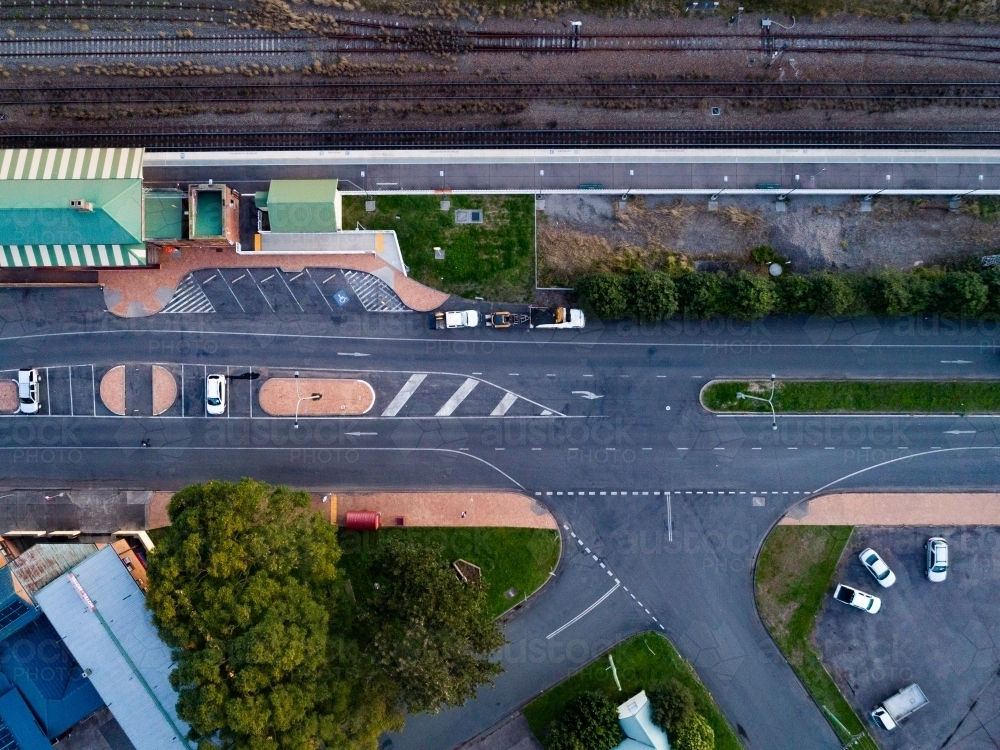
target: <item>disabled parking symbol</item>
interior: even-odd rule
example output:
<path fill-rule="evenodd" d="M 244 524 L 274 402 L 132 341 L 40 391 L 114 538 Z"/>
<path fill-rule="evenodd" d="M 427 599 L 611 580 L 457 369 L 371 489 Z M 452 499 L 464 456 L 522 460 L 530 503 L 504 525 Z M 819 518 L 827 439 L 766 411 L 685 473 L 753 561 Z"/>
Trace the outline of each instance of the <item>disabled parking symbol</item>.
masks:
<path fill-rule="evenodd" d="M 350 298 L 346 291 L 340 290 L 333 295 L 335 300 L 339 306 L 343 306 L 347 304 L 350 300 Z"/>

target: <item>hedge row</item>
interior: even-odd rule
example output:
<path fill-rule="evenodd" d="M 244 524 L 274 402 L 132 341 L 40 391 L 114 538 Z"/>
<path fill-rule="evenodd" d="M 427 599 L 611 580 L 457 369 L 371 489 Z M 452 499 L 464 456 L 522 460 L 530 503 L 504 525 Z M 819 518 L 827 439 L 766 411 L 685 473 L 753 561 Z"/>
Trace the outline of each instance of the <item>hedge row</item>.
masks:
<path fill-rule="evenodd" d="M 804 314 L 823 312 L 836 316 L 857 315 L 899 316 L 927 313 L 974 317 L 985 314 L 1000 315 L 1000 267 L 980 271 L 941 271 L 921 269 L 907 273 L 886 270 L 860 274 L 820 272 L 808 275 L 784 274 L 777 278 L 745 271 L 730 275 L 720 272 L 692 272 L 675 279 L 661 271 L 642 271 L 630 274 L 598 273 L 582 277 L 576 288 L 582 299 L 598 317 L 609 319 L 632 317 L 644 322 L 653 322 L 679 314 L 687 318 L 701 319 L 722 316 L 751 320 L 771 313 Z"/>

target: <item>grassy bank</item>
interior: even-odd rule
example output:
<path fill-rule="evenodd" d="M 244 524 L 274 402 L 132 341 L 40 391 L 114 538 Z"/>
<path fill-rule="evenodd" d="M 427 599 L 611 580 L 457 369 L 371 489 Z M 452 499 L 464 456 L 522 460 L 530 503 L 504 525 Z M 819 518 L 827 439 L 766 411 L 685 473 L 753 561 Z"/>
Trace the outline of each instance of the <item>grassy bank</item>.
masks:
<path fill-rule="evenodd" d="M 817 614 L 828 591 L 840 557 L 853 531 L 852 527 L 814 527 L 778 526 L 769 535 L 759 556 L 755 578 L 755 591 L 760 614 L 779 647 L 816 702 L 837 718 L 831 723 L 844 742 L 857 733 L 867 735 L 854 747 L 858 750 L 877 750 L 877 746 L 867 734 L 866 728 L 841 693 L 821 662 L 811 642 Z"/>
<path fill-rule="evenodd" d="M 460 558 L 479 566 L 482 570 L 491 616 L 498 616 L 538 589 L 549 578 L 549 572 L 554 570 L 559 556 L 559 540 L 557 532 L 549 530 L 508 528 L 387 528 L 375 533 L 339 530 L 338 535 L 342 551 L 341 566 L 350 580 L 356 596 L 361 597 L 372 588 L 367 577 L 372 553 L 383 540 L 392 535 L 402 534 L 423 544 L 443 546 L 446 559 L 453 561 Z M 509 600 L 504 594 L 513 587 L 518 592 Z"/>
<path fill-rule="evenodd" d="M 773 403 L 776 411 L 806 413 L 963 413 L 1000 411 L 1000 381 L 953 381 L 949 382 L 913 381 L 778 381 Z M 766 403 L 750 399 L 737 399 L 738 391 L 767 399 L 770 392 L 770 381 L 710 383 L 703 391 L 703 402 L 708 409 L 715 411 L 769 413 L 770 409 Z"/>
<path fill-rule="evenodd" d="M 655 632 L 634 637 L 618 645 L 609 652 L 613 657 L 623 691 L 618 691 L 609 668 L 606 653 L 576 674 L 544 693 L 525 707 L 524 713 L 534 734 L 544 742 L 550 726 L 570 700 L 582 693 L 596 691 L 604 692 L 617 704 L 642 690 L 674 677 L 690 689 L 695 699 L 695 708 L 711 725 L 715 733 L 715 750 L 740 750 L 741 746 L 733 730 L 689 664 L 683 660 L 671 643 Z"/>
<path fill-rule="evenodd" d="M 352 230 L 358 223 L 366 229 L 395 230 L 411 277 L 429 287 L 468 298 L 479 296 L 498 302 L 528 302 L 533 291 L 534 215 L 534 196 L 424 196 L 395 195 L 376 197 L 376 212 L 366 213 L 364 196 L 345 196 L 343 200 L 343 227 Z M 455 209 L 483 209 L 484 223 L 457 225 L 455 221 Z M 433 247 L 441 247 L 445 253 L 445 260 L 435 260 Z M 450 210 L 442 211 L 440 207 L 442 197 L 450 201 Z"/>

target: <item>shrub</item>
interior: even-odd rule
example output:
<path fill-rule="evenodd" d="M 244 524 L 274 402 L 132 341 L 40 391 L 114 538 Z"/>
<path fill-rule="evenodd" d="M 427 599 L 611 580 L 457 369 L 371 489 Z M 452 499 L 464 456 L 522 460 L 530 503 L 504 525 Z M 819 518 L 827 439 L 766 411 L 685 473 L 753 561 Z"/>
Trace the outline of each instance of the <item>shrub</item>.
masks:
<path fill-rule="evenodd" d="M 629 275 L 626 280 L 630 312 L 641 321 L 654 322 L 673 315 L 677 308 L 677 297 L 673 281 L 667 273 L 656 271 L 640 271 Z"/>
<path fill-rule="evenodd" d="M 907 276 L 895 271 L 880 271 L 866 276 L 861 283 L 861 290 L 864 300 L 872 312 L 877 315 L 883 315 L 896 316 L 909 314 L 914 311 L 913 300 L 911 289 Z"/>
<path fill-rule="evenodd" d="M 850 311 L 856 300 L 856 292 L 848 280 L 841 274 L 834 274 L 827 272 L 821 272 L 810 276 L 813 287 L 813 295 L 817 302 L 817 308 L 833 315 L 842 315 Z"/>
<path fill-rule="evenodd" d="M 577 285 L 577 290 L 599 318 L 616 319 L 624 316 L 628 307 L 624 278 L 618 274 L 608 273 L 595 273 L 583 277 Z"/>
<path fill-rule="evenodd" d="M 674 736 L 669 738 L 673 750 L 714 750 L 714 730 L 700 714 L 695 713 L 680 727 Z"/>
<path fill-rule="evenodd" d="M 694 699 L 691 691 L 675 677 L 667 682 L 651 689 L 647 696 L 651 705 L 653 721 L 660 727 L 667 731 L 669 738 L 673 738 L 679 730 L 695 713 Z"/>
<path fill-rule="evenodd" d="M 718 273 L 706 273 L 694 272 L 681 277 L 676 283 L 679 307 L 685 317 L 705 319 L 719 314 L 721 302 L 724 274 Z"/>
<path fill-rule="evenodd" d="M 977 316 L 983 312 L 989 300 L 989 289 L 977 273 L 964 271 L 945 273 L 938 277 L 935 292 L 938 311 L 972 317 Z"/>
<path fill-rule="evenodd" d="M 617 707 L 605 694 L 596 692 L 580 694 L 566 705 L 549 734 L 547 745 L 550 750 L 611 750 L 623 740 L 623 734 L 618 719 Z"/>
<path fill-rule="evenodd" d="M 989 297 L 987 307 L 995 312 L 1000 312 L 1000 267 L 993 267 L 982 271 L 979 276 L 987 286 Z"/>
<path fill-rule="evenodd" d="M 751 260 L 758 265 L 764 266 L 768 266 L 773 263 L 780 262 L 784 260 L 774 249 L 766 245 L 762 245 L 756 247 L 751 250 L 750 255 Z"/>
<path fill-rule="evenodd" d="M 774 309 L 775 303 L 775 296 L 774 285 L 769 278 L 741 271 L 729 279 L 725 287 L 728 311 L 736 318 L 742 320 L 750 320 L 761 317 Z"/>
<path fill-rule="evenodd" d="M 786 273 L 777 279 L 775 286 L 776 300 L 775 309 L 780 312 L 788 314 L 814 313 L 818 303 L 813 293 L 813 285 L 810 279 L 804 276 Z"/>

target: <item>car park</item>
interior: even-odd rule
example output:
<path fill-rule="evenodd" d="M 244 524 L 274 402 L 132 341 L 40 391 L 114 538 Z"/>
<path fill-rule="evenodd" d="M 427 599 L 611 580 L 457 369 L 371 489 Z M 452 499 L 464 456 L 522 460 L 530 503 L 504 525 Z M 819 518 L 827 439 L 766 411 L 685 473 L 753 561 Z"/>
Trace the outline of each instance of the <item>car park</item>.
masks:
<path fill-rule="evenodd" d="M 843 584 L 838 584 L 834 594 L 834 598 L 848 605 L 868 612 L 874 614 L 880 610 L 881 606 L 881 600 L 877 597 Z"/>
<path fill-rule="evenodd" d="M 40 380 L 38 368 L 24 368 L 18 370 L 16 383 L 18 392 L 19 412 L 25 414 L 36 414 L 40 408 L 39 384 Z"/>
<path fill-rule="evenodd" d="M 216 416 L 225 414 L 227 403 L 227 387 L 226 376 L 219 374 L 213 374 L 207 376 L 206 383 L 206 410 L 209 415 Z"/>
<path fill-rule="evenodd" d="M 925 570 L 928 580 L 932 582 L 942 582 L 946 580 L 949 562 L 948 546 L 946 540 L 941 537 L 932 537 L 925 543 Z"/>
<path fill-rule="evenodd" d="M 895 583 L 896 579 L 895 575 L 885 562 L 880 555 L 871 548 L 867 548 L 860 553 L 859 558 L 863 565 L 883 588 L 889 588 Z"/>

